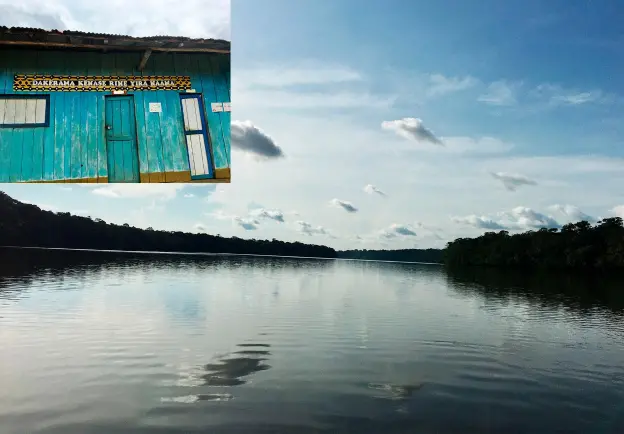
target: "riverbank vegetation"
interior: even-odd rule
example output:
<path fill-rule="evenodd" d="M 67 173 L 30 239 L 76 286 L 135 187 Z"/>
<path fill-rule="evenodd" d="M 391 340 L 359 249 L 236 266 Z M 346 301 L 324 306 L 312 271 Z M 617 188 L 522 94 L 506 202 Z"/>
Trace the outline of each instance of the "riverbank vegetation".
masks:
<path fill-rule="evenodd" d="M 488 232 L 477 238 L 461 238 L 447 244 L 444 254 L 444 263 L 450 266 L 478 265 L 483 266 L 506 266 L 536 268 L 617 269 L 624 268 L 624 227 L 622 218 L 614 217 L 601 220 L 594 225 L 586 221 L 567 224 L 558 229 L 554 228 L 547 228 L 511 235 L 508 231 Z"/>
<path fill-rule="evenodd" d="M 37 206 L 20 202 L 0 191 L 0 245 L 7 246 L 34 247 L 46 247 L 78 249 L 120 250 L 200 253 L 229 253 L 334 258 L 338 255 L 334 249 L 324 246 L 274 240 L 248 240 L 235 237 L 229 238 L 213 235 L 136 228 L 127 224 L 119 225 L 106 222 L 100 219 L 73 215 L 66 212 L 55 213 L 41 209 Z"/>

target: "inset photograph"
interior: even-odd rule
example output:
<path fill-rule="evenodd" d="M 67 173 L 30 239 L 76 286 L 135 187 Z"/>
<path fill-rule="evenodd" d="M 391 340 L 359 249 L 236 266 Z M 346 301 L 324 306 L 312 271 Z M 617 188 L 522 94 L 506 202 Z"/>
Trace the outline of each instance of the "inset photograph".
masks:
<path fill-rule="evenodd" d="M 152 183 L 175 182 L 230 182 L 230 41 L 225 39 L 170 36 L 129 36 L 76 31 L 0 26 L 0 182 L 9 183 Z"/>

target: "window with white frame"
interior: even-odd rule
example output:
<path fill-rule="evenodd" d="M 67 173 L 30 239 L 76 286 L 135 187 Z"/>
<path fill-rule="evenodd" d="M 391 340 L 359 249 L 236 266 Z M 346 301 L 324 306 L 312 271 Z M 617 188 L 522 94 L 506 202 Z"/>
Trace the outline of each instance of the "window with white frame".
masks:
<path fill-rule="evenodd" d="M 49 95 L 38 95 L 8 94 L 0 95 L 0 128 L 18 128 L 45 127 L 49 126 L 50 109 L 49 105 L 50 101 Z"/>

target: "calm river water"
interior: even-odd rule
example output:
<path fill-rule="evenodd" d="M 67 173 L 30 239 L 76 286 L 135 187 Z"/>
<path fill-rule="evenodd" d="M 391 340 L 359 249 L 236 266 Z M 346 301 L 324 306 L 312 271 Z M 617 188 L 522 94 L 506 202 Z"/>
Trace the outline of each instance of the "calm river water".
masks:
<path fill-rule="evenodd" d="M 449 273 L 435 265 L 249 257 L 207 257 L 0 249 L 0 433 L 27 433 L 383 433 L 624 433 L 624 278 L 502 273 L 490 269 Z"/>

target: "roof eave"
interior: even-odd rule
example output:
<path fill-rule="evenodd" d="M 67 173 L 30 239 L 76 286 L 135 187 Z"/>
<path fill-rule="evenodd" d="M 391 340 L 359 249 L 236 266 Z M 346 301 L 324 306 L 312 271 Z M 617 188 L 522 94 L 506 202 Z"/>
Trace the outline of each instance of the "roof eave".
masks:
<path fill-rule="evenodd" d="M 92 44 L 69 43 L 30 41 L 20 41 L 4 40 L 0 39 L 0 45 L 31 47 L 43 47 L 73 49 L 87 49 L 103 51 L 115 50 L 116 51 L 140 51 L 151 50 L 152 52 L 207 53 L 211 53 L 230 54 L 230 50 L 221 49 L 206 47 L 164 47 L 156 45 L 138 45 Z"/>

